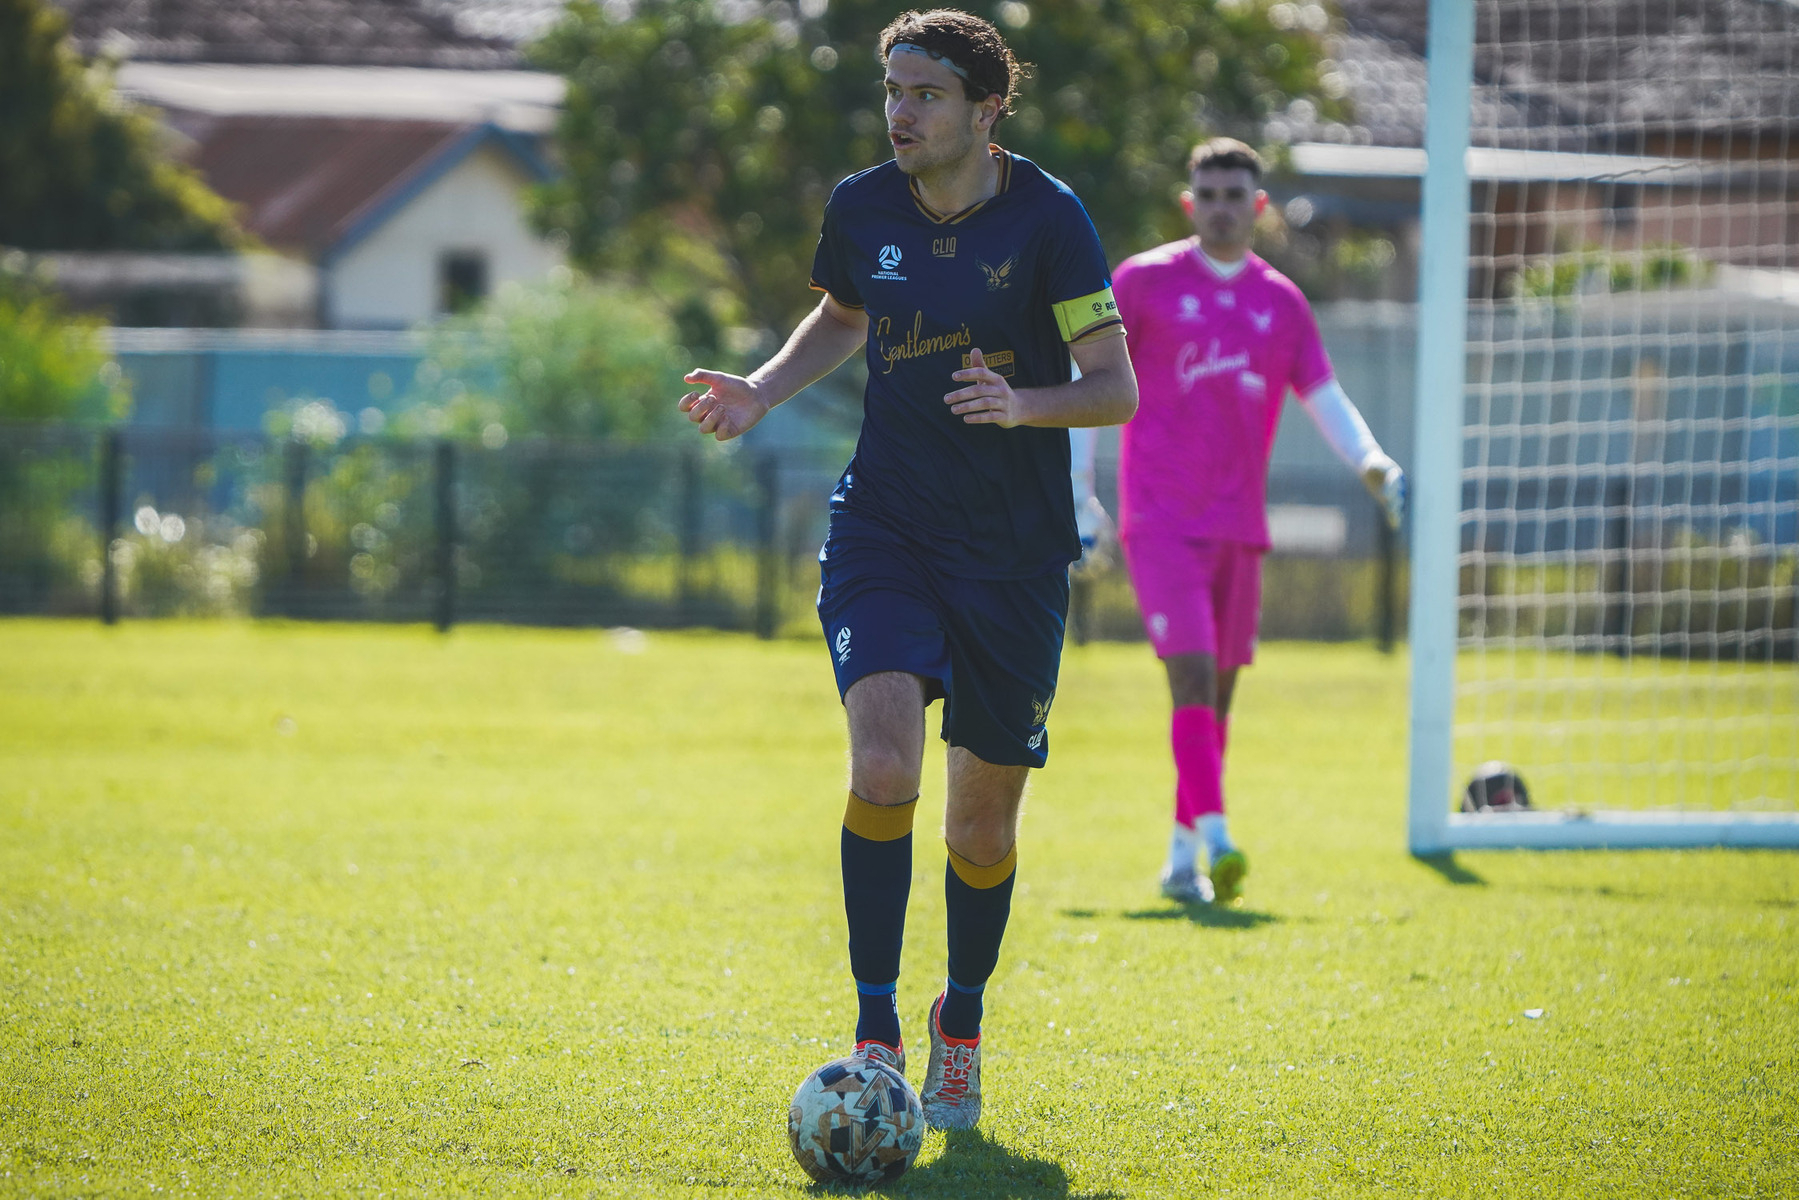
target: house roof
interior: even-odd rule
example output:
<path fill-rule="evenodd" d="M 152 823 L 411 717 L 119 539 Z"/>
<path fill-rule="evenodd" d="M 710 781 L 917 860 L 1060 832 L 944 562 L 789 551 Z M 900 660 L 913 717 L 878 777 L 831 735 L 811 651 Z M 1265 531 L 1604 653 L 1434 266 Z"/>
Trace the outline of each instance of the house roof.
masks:
<path fill-rule="evenodd" d="M 468 123 L 489 122 L 518 133 L 547 134 L 552 130 L 567 88 L 563 76 L 535 71 L 438 69 L 406 67 L 349 67 L 307 64 L 245 64 L 126 62 L 116 75 L 116 88 L 131 100 L 187 114 L 361 117 Z"/>
<path fill-rule="evenodd" d="M 512 157 L 527 176 L 544 178 L 548 171 L 524 140 L 488 124 L 277 116 L 213 116 L 186 114 L 180 129 L 195 142 L 189 159 L 219 194 L 242 207 L 244 227 L 270 245 L 325 260 L 348 249 L 424 188 L 481 146 L 493 144 Z"/>
<path fill-rule="evenodd" d="M 427 3 L 419 0 L 142 0 L 53 0 L 68 16 L 75 49 L 88 56 L 107 52 L 129 60 L 228 63 L 294 63 L 475 68 L 517 67 L 522 61 L 515 41 L 463 28 L 454 3 Z"/>
<path fill-rule="evenodd" d="M 1799 120 L 1799 9 L 1784 0 L 1590 0 L 1505 0 L 1477 7 L 1473 128 L 1478 138 L 1495 147 L 1594 153 L 1633 153 L 1655 134 L 1702 134 L 1746 139 L 1757 134 L 1785 135 Z M 1425 48 L 1430 0 L 1338 0 L 1342 21 L 1329 40 L 1329 54 L 1355 114 L 1348 124 L 1325 123 L 1306 102 L 1272 117 L 1265 132 L 1278 141 L 1421 147 L 1425 112 Z"/>

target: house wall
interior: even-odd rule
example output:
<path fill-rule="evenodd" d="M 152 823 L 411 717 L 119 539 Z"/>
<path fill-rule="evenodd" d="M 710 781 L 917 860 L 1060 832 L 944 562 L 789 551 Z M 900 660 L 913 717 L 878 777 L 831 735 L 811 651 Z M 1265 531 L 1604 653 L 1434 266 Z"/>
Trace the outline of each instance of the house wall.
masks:
<path fill-rule="evenodd" d="M 1572 252 L 1588 246 L 1623 252 L 1670 244 L 1691 250 L 1705 262 L 1786 270 L 1795 266 L 1795 232 L 1799 230 L 1799 199 L 1788 198 L 1784 188 L 1645 187 L 1623 208 L 1613 208 L 1611 184 L 1568 182 L 1523 184 L 1477 184 L 1471 251 L 1491 261 L 1477 264 L 1473 295 L 1505 295 L 1505 281 L 1532 261 L 1551 254 Z"/>
<path fill-rule="evenodd" d="M 446 252 L 479 251 L 486 255 L 490 289 L 509 281 L 535 281 L 564 260 L 561 254 L 527 228 L 522 195 L 530 180 L 500 149 L 483 145 L 423 190 L 381 226 L 326 268 L 324 321 L 337 328 L 405 328 L 440 316 L 440 262 Z"/>

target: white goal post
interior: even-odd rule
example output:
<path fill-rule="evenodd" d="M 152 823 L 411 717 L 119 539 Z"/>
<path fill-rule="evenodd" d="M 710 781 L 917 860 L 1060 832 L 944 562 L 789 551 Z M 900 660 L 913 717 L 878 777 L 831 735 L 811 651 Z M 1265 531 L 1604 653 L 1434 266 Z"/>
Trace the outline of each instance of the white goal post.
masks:
<path fill-rule="evenodd" d="M 1799 846 L 1799 260 L 1799 7 L 1709 3 L 1707 21 L 1685 20 L 1666 0 L 1430 0 L 1411 532 L 1409 845 L 1418 856 L 1475 848 Z M 1473 769 L 1489 759 L 1511 763 L 1530 787 L 1533 808 L 1517 812 L 1459 812 L 1459 798 Z"/>

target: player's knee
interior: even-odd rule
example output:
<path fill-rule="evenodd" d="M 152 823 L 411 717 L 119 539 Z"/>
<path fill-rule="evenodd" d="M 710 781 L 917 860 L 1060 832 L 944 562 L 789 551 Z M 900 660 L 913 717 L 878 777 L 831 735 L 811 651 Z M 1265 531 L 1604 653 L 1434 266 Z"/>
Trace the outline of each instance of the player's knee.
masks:
<path fill-rule="evenodd" d="M 946 813 L 944 831 L 946 843 L 955 853 L 978 865 L 985 866 L 999 861 L 1009 852 L 1016 840 L 1018 823 L 1016 810 L 1006 806 L 967 808 L 958 806 L 958 810 Z"/>
<path fill-rule="evenodd" d="M 1214 707 L 1217 702 L 1217 675 L 1215 663 L 1210 655 L 1171 655 L 1165 662 L 1173 705 L 1177 708 L 1196 706 Z"/>
<path fill-rule="evenodd" d="M 852 786 L 858 795 L 874 804 L 898 804 L 907 802 L 918 795 L 921 775 L 921 763 L 894 746 L 857 747 L 852 762 Z"/>

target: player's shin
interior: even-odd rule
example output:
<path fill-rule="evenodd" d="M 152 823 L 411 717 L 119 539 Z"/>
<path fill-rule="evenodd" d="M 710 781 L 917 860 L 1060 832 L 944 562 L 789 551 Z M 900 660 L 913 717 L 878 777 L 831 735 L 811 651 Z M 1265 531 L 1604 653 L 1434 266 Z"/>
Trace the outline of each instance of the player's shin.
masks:
<path fill-rule="evenodd" d="M 943 1033 L 950 1038 L 971 1039 L 979 1036 L 983 1011 L 983 988 L 996 966 L 1008 919 L 1016 872 L 1017 853 L 1015 844 L 1000 862 L 987 866 L 978 865 L 949 848 L 945 887 L 948 946 L 948 982 L 938 1019 Z"/>
<path fill-rule="evenodd" d="M 1202 815 L 1223 813 L 1224 808 L 1222 781 L 1222 744 L 1220 725 L 1211 706 L 1191 705 L 1175 708 L 1171 720 L 1171 741 L 1177 776 L 1175 815 L 1176 823 L 1191 830 Z"/>
<path fill-rule="evenodd" d="M 851 792 L 848 799 L 840 843 L 844 899 L 848 927 L 851 969 L 858 991 L 857 1042 L 875 1040 L 898 1050 L 902 1043 L 895 998 L 912 869 L 912 827 L 917 805 L 916 798 L 902 805 L 887 806 L 872 804 Z"/>

